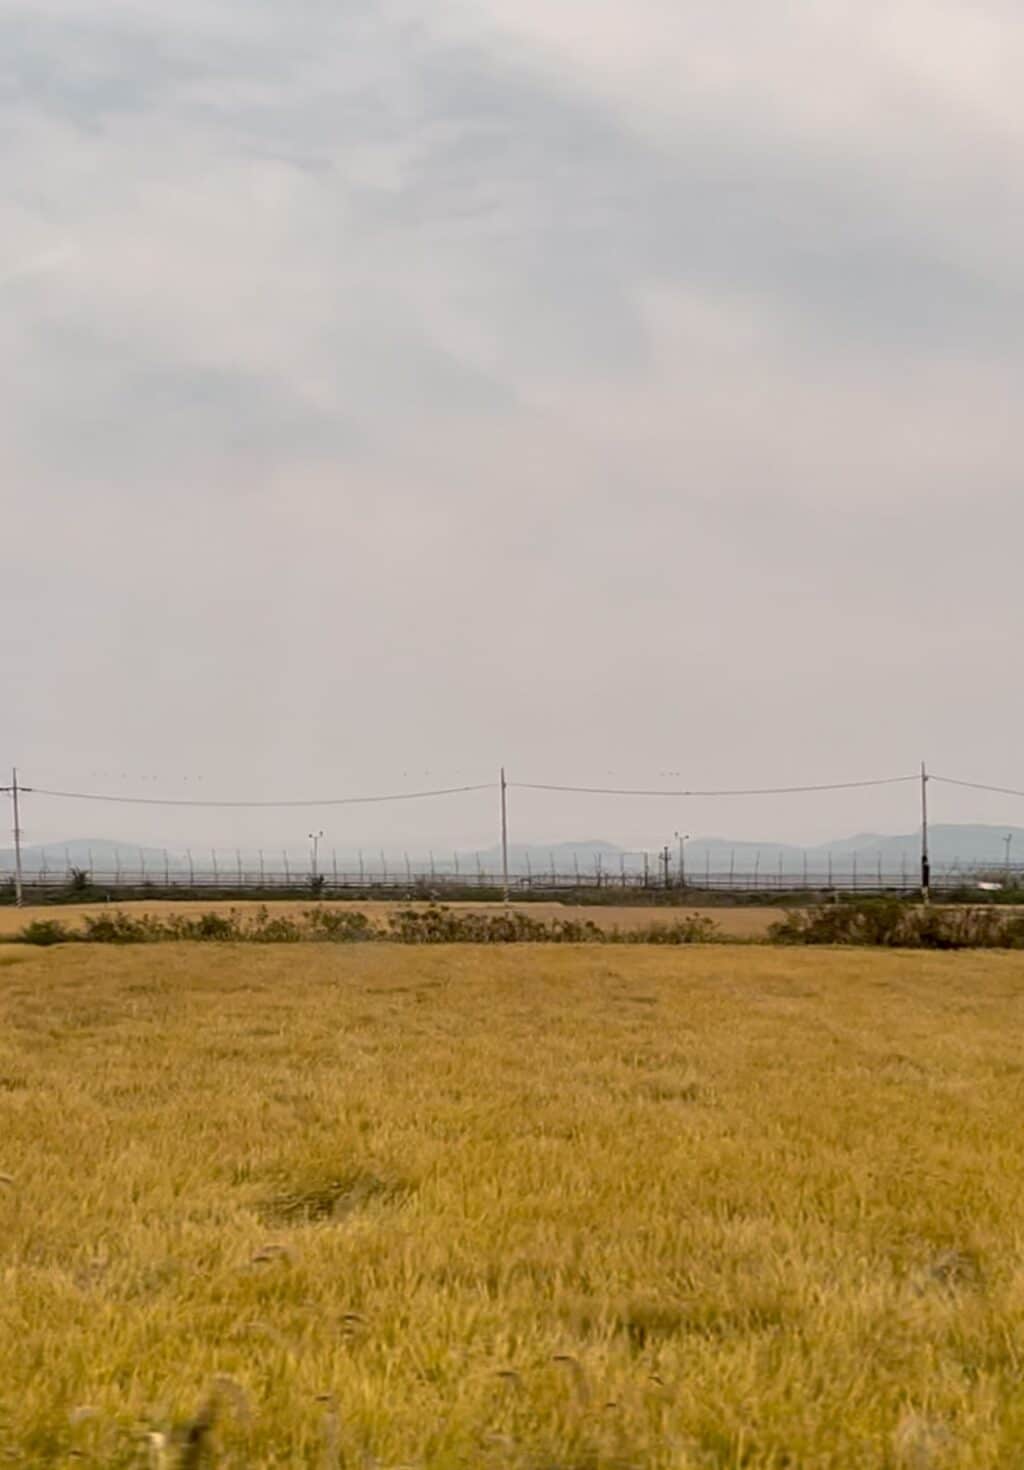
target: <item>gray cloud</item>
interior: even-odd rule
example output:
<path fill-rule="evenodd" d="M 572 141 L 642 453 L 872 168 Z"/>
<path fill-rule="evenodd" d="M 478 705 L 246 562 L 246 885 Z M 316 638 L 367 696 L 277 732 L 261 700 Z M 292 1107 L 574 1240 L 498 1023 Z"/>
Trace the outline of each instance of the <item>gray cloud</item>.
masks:
<path fill-rule="evenodd" d="M 1015 127 L 991 38 L 1021 49 L 1021 22 L 993 3 L 964 20 L 944 5 L 929 19 L 912 4 L 831 18 L 795 2 L 777 27 L 745 0 L 697 16 L 644 0 L 633 19 L 609 0 L 578 25 L 576 6 L 263 3 L 250 5 L 39 1 L 0 19 L 7 163 L 0 266 L 5 482 L 18 488 L 6 515 L 4 657 L 19 690 L 9 755 L 67 778 L 112 749 L 145 750 L 171 788 L 184 772 L 274 795 L 286 766 L 301 786 L 378 785 L 411 768 L 473 774 L 503 757 L 535 775 L 678 768 L 683 749 L 697 785 L 843 775 L 918 759 L 922 746 L 1009 780 L 1019 700 L 1003 676 L 1023 513 L 1016 455 L 1022 236 L 1014 199 Z M 780 837 L 846 822 L 839 807 L 779 815 Z M 573 810 L 525 809 L 537 835 L 563 836 Z M 437 813 L 381 814 L 379 830 L 427 833 Z M 961 687 L 989 700 L 991 737 L 949 695 Z M 586 814 L 586 829 L 644 826 L 639 811 Z M 883 795 L 875 820 L 900 821 Z"/>

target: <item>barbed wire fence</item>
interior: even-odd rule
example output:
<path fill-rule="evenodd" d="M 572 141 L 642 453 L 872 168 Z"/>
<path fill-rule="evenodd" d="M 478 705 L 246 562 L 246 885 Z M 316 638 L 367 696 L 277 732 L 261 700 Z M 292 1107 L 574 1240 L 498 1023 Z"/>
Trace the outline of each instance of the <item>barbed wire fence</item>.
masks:
<path fill-rule="evenodd" d="M 1009 837 L 1003 862 L 952 862 L 935 874 L 929 851 L 929 788 L 934 783 L 1024 799 L 1022 789 L 930 773 L 923 763 L 919 772 L 865 780 L 709 789 L 587 786 L 550 782 L 509 780 L 503 767 L 496 780 L 419 790 L 288 799 L 179 798 L 70 790 L 23 784 L 14 769 L 10 784 L 0 789 L 11 798 L 15 901 L 21 905 L 26 889 L 42 892 L 87 876 L 91 885 L 119 890 L 296 891 L 342 894 L 368 890 L 499 889 L 505 898 L 586 888 L 737 892 L 831 891 L 876 892 L 950 890 L 989 878 L 991 887 L 1017 878 L 1022 869 L 1011 867 Z M 791 797 L 912 784 L 919 786 L 920 850 L 912 863 L 903 850 L 897 862 L 877 850 L 874 863 L 860 864 L 857 851 L 841 854 L 829 849 L 821 860 L 810 859 L 806 848 L 795 870 L 777 846 L 775 865 L 761 864 L 761 853 L 730 852 L 728 866 L 705 843 L 702 865 L 686 864 L 686 834 L 676 832 L 673 842 L 653 851 L 589 852 L 581 866 L 578 852 L 550 851 L 548 863 L 534 866 L 529 845 L 516 861 L 510 845 L 510 800 L 515 791 L 641 800 L 720 800 Z M 337 849 L 321 852 L 322 830 L 312 832 L 309 864 L 295 864 L 288 850 L 224 853 L 222 849 L 196 854 L 191 848 L 146 855 L 146 849 L 115 845 L 105 864 L 95 863 L 91 852 L 73 864 L 69 849 L 50 866 L 46 845 L 34 867 L 24 865 L 21 816 L 24 799 L 119 806 L 242 811 L 281 810 L 317 811 L 388 804 L 423 803 L 486 792 L 497 800 L 497 863 L 492 867 L 477 853 L 389 860 L 384 851 L 344 855 L 339 868 Z"/>

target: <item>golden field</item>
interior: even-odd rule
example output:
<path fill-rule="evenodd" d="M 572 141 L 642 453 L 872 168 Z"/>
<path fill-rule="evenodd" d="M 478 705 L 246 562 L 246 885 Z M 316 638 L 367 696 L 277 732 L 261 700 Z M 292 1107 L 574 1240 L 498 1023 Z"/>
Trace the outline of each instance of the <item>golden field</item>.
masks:
<path fill-rule="evenodd" d="M 164 945 L 0 949 L 0 1362 L 0 1461 L 22 1466 L 218 1465 L 597 1470 L 601 1467 L 744 1467 L 749 1470 L 1015 1466 L 1024 1462 L 1024 957 L 731 948 Z M 196 1414 L 218 1378 L 215 1413 Z"/>

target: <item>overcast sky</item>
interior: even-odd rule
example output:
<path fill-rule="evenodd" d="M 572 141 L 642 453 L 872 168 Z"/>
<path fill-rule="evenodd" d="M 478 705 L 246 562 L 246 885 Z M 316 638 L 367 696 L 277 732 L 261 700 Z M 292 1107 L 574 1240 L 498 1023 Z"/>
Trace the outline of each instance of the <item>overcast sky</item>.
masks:
<path fill-rule="evenodd" d="M 949 775 L 1024 787 L 1021 625 L 1024 216 L 1022 205 L 1024 18 L 1012 0 L 429 0 L 30 0 L 0 13 L 3 185 L 0 193 L 2 704 L 0 759 L 40 786 L 174 797 L 316 797 L 491 780 L 502 760 L 518 780 L 621 785 L 750 786 L 902 775 L 924 758 Z M 675 830 L 798 840 L 914 825 L 912 786 L 828 797 L 689 803 L 514 795 L 514 836 L 657 842 Z M 30 840 L 91 836 L 228 842 L 302 835 L 314 817 L 83 807 L 34 798 L 23 815 Z M 321 813 L 332 840 L 482 844 L 496 835 L 489 793 L 431 805 Z M 942 788 L 936 819 L 1024 821 L 1024 804 Z"/>

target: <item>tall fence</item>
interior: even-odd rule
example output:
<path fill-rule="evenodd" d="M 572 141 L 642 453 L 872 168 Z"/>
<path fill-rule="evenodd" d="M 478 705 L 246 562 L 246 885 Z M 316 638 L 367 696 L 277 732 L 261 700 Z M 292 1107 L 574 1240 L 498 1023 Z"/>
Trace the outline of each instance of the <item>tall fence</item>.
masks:
<path fill-rule="evenodd" d="M 88 870 L 50 864 L 23 870 L 22 881 L 26 897 L 62 894 L 183 895 L 190 893 L 297 895 L 348 899 L 373 892 L 441 897 L 475 891 L 485 894 L 503 888 L 503 872 L 482 864 L 459 872 L 405 862 L 340 869 L 334 864 L 315 874 L 300 866 L 260 867 L 242 862 L 184 868 L 177 865 L 127 863 Z M 602 894 L 613 902 L 615 894 L 698 901 L 702 894 L 729 895 L 810 893 L 893 894 L 916 892 L 921 884 L 913 863 L 852 865 L 847 867 L 799 866 L 700 868 L 681 876 L 675 867 L 653 861 L 645 869 L 606 868 L 595 864 L 574 866 L 571 871 L 552 870 L 509 873 L 509 895 L 523 899 L 579 893 Z M 932 869 L 932 890 L 949 892 L 967 889 L 1024 889 L 1024 865 L 1004 866 L 953 863 Z M 0 888 L 13 886 L 13 873 L 0 873 Z"/>
<path fill-rule="evenodd" d="M 373 890 L 447 893 L 500 887 L 519 897 L 586 889 L 655 892 L 674 889 L 684 893 L 835 892 L 887 893 L 1021 885 L 1024 866 L 1010 864 L 1014 831 L 998 839 L 1006 861 L 966 862 L 936 860 L 929 852 L 929 792 L 935 784 L 1024 799 L 1024 790 L 935 775 L 922 764 L 920 772 L 873 780 L 811 785 L 720 790 L 620 789 L 509 781 L 502 767 L 497 781 L 428 790 L 294 800 L 215 800 L 58 790 L 19 782 L 17 771 L 0 791 L 10 795 L 14 838 L 14 873 L 0 872 L 0 890 L 7 881 L 29 893 L 97 889 L 114 894 L 141 890 L 350 894 Z M 603 798 L 648 798 L 675 804 L 696 799 L 811 797 L 876 787 L 900 787 L 914 794 L 920 820 L 918 853 L 809 853 L 794 866 L 793 853 L 757 855 L 748 846 L 732 854 L 726 868 L 720 852 L 683 850 L 691 834 L 676 830 L 672 842 L 652 853 L 579 855 L 565 849 L 535 869 L 511 847 L 508 795 L 517 791 Z M 115 846 L 112 856 L 107 845 L 77 873 L 71 859 L 26 849 L 21 815 L 24 799 L 139 807 L 228 809 L 301 808 L 303 829 L 309 824 L 310 853 L 296 862 L 289 851 L 272 856 L 210 853 L 210 859 L 133 848 L 125 859 Z M 390 859 L 381 852 L 379 864 L 329 855 L 323 841 L 328 809 L 461 797 L 472 793 L 494 804 L 498 858 L 491 851 L 489 868 L 479 855 L 441 863 Z"/>

